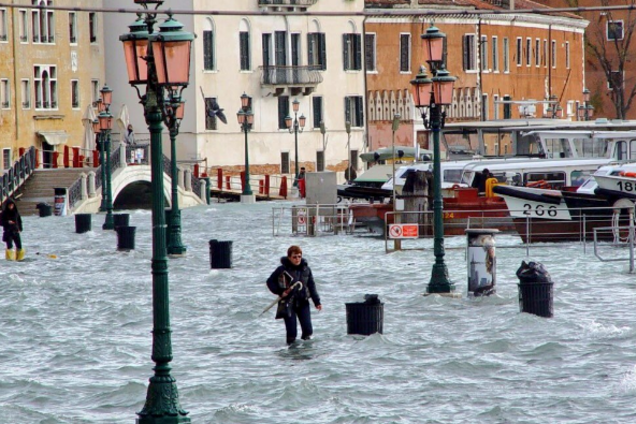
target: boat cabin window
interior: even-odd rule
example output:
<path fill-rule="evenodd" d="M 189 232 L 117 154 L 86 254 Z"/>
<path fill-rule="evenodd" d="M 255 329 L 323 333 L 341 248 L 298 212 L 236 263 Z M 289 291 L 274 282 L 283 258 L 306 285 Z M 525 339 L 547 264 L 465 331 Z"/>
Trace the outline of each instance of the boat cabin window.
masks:
<path fill-rule="evenodd" d="M 524 156 L 545 156 L 545 153 L 540 142 L 538 138 L 533 135 L 523 135 L 518 137 L 517 146 L 517 150 L 516 154 Z"/>
<path fill-rule="evenodd" d="M 615 148 L 616 155 L 616 159 L 619 160 L 626 160 L 628 159 L 627 152 L 627 141 L 621 140 L 616 142 L 616 150 Z"/>
<path fill-rule="evenodd" d="M 566 185 L 566 176 L 565 172 L 532 172 L 524 174 L 524 185 L 528 186 L 527 185 L 531 183 L 540 181 L 544 181 L 550 185 L 554 189 L 559 189 Z"/>
<path fill-rule="evenodd" d="M 596 186 L 597 185 L 596 181 L 593 177 L 589 177 L 584 180 L 584 182 L 579 186 L 579 190 L 589 189 Z"/>
<path fill-rule="evenodd" d="M 487 156 L 502 156 L 504 151 L 509 149 L 504 149 L 505 146 L 512 146 L 511 135 L 509 132 L 484 132 L 483 135 L 484 146 L 485 150 L 484 154 Z"/>
<path fill-rule="evenodd" d="M 578 187 L 584 184 L 590 177 L 590 173 L 591 172 L 585 171 L 576 170 L 571 172 L 570 177 L 570 182 L 571 180 L 570 186 L 574 187 Z"/>
<path fill-rule="evenodd" d="M 630 143 L 630 160 L 632 160 L 636 159 L 636 140 L 631 140 Z"/>
<path fill-rule="evenodd" d="M 443 171 L 443 181 L 445 182 L 454 183 L 458 183 L 462 182 L 462 169 L 449 169 Z"/>
<path fill-rule="evenodd" d="M 608 144 L 607 140 L 596 139 L 592 138 L 585 138 L 583 139 L 573 139 L 573 143 L 578 153 L 578 157 L 606 157 L 607 155 Z"/>
<path fill-rule="evenodd" d="M 569 144 L 568 139 L 546 139 L 545 142 L 546 153 L 548 158 L 569 158 L 573 157 L 571 149 Z"/>

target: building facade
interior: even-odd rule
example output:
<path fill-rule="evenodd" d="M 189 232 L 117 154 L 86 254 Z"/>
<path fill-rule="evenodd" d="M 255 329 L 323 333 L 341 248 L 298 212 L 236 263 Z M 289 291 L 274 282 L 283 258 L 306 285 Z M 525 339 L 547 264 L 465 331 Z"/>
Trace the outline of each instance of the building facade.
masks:
<path fill-rule="evenodd" d="M 85 148 L 85 140 L 82 119 L 87 110 L 99 96 L 99 90 L 104 82 L 103 22 L 100 13 L 48 9 L 55 6 L 78 7 L 101 7 L 103 1 L 85 0 L 14 0 L 15 7 L 0 8 L 0 113 L 0 148 L 2 152 L 1 170 L 9 169 L 17 158 L 21 148 L 34 146 L 38 149 L 40 164 L 47 167 L 52 166 L 54 152 L 61 153 L 64 146 Z"/>
<path fill-rule="evenodd" d="M 554 115 L 575 121 L 577 109 L 583 99 L 584 71 L 583 32 L 588 22 L 575 16 L 532 14 L 470 14 L 470 10 L 504 10 L 502 6 L 476 0 L 453 2 L 435 1 L 435 5 L 418 4 L 423 2 L 404 0 L 399 5 L 399 10 L 413 10 L 413 15 L 397 16 L 376 15 L 368 17 L 365 29 L 367 73 L 367 92 L 369 115 L 368 130 L 371 150 L 391 145 L 391 121 L 395 112 L 402 116 L 402 124 L 396 135 L 396 144 L 432 148 L 418 111 L 413 108 L 410 82 L 417 74 L 425 58 L 420 35 L 432 24 L 432 18 L 421 13 L 423 9 L 433 7 L 447 10 L 451 7 L 460 8 L 456 15 L 451 14 L 434 17 L 435 26 L 447 35 L 447 69 L 456 79 L 452 104 L 447 109 L 447 121 L 468 121 Z M 501 154 L 512 153 L 508 141 L 487 143 L 487 154 Z M 394 3 L 367 1 L 367 11 L 398 8 Z M 517 6 L 521 8 L 528 2 L 516 1 Z"/>
<path fill-rule="evenodd" d="M 203 13 L 174 16 L 197 36 L 193 46 L 190 85 L 185 91 L 186 111 L 180 130 L 178 149 L 178 160 L 203 163 L 211 174 L 219 167 L 230 173 L 236 173 L 244 169 L 245 157 L 244 136 L 235 116 L 241 106 L 240 96 L 244 93 L 250 96 L 254 123 L 248 138 L 250 170 L 251 174 L 292 175 L 296 172 L 295 158 L 298 154 L 298 167 L 306 167 L 307 171 L 338 171 L 341 182 L 348 164 L 360 170 L 358 155 L 364 151 L 365 129 L 365 77 L 363 69 L 363 17 L 346 14 L 364 10 L 364 0 L 337 0 L 328 2 L 321 0 L 244 0 L 229 2 L 212 2 L 201 0 L 178 1 L 165 1 L 161 9 L 195 10 Z M 114 38 L 107 47 L 107 70 L 121 76 L 113 86 L 116 98 L 129 105 L 136 104 L 135 91 L 126 85 L 122 49 Z M 297 151 L 295 137 L 286 127 L 285 116 L 294 116 L 292 103 L 297 100 L 299 104 L 298 119 L 302 114 L 307 119 L 303 132 L 298 134 Z M 140 106 L 130 106 L 130 115 L 137 134 L 142 137 L 147 131 Z M 121 34 L 128 31 L 122 24 L 122 15 L 106 16 L 109 27 Z M 341 12 L 342 16 L 301 16 L 302 11 L 319 12 Z M 227 119 L 227 124 L 209 112 L 220 107 Z M 286 11 L 285 15 L 261 15 L 262 11 Z M 115 0 L 108 3 L 114 7 L 130 5 L 125 1 Z M 210 7 L 221 14 L 204 13 Z M 134 21 L 134 15 L 126 15 L 130 23 Z"/>

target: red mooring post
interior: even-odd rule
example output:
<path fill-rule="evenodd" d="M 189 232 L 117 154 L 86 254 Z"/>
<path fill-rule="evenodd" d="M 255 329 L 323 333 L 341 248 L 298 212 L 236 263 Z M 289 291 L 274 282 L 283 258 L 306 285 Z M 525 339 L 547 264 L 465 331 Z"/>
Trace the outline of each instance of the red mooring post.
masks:
<path fill-rule="evenodd" d="M 78 147 L 73 147 L 73 168 L 77 168 L 81 167 L 80 150 L 80 148 Z"/>
<path fill-rule="evenodd" d="M 243 192 L 245 189 L 245 172 L 243 171 L 242 170 L 240 174 L 241 182 L 241 188 Z"/>
<path fill-rule="evenodd" d="M 287 176 L 283 176 L 281 180 L 281 183 L 279 191 L 279 195 L 284 198 L 286 199 L 287 197 Z"/>
<path fill-rule="evenodd" d="M 69 168 L 70 166 L 70 151 L 69 146 L 65 145 L 64 147 L 63 154 L 63 164 L 65 168 Z"/>
<path fill-rule="evenodd" d="M 264 180 L 259 180 L 259 194 L 264 194 Z"/>
<path fill-rule="evenodd" d="M 35 151 L 35 169 L 39 169 L 40 165 L 39 156 L 39 149 L 36 148 Z"/>
<path fill-rule="evenodd" d="M 264 194 L 269 197 L 270 193 L 270 175 L 265 175 L 264 188 Z"/>
<path fill-rule="evenodd" d="M 26 150 L 24 147 L 20 147 L 19 150 L 19 155 L 20 157 L 23 156 Z"/>
<path fill-rule="evenodd" d="M 194 167 L 194 174 L 195 178 L 199 178 L 200 176 L 199 164 L 195 164 Z"/>
<path fill-rule="evenodd" d="M 227 190 L 231 190 L 231 177 L 232 176 L 228 175 L 224 178 L 226 178 L 226 188 Z"/>
<path fill-rule="evenodd" d="M 99 151 L 97 150 L 93 150 L 92 153 L 93 167 L 97 167 L 100 165 L 99 156 Z"/>
<path fill-rule="evenodd" d="M 223 186 L 222 184 L 223 182 L 223 172 L 221 168 L 217 169 L 217 186 L 219 190 L 222 190 Z"/>

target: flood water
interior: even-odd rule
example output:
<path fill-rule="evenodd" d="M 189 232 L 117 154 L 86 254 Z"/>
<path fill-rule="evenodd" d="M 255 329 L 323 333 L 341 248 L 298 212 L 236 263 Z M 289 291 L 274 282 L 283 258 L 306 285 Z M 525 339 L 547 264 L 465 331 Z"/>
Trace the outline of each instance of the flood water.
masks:
<path fill-rule="evenodd" d="M 446 264 L 462 298 L 423 297 L 433 262 L 432 240 L 421 240 L 404 246 L 425 248 L 385 254 L 383 239 L 347 235 L 312 237 L 272 236 L 272 209 L 277 203 L 240 204 L 227 203 L 183 210 L 183 242 L 188 248 L 187 257 L 169 260 L 173 352 L 172 373 L 177 380 L 182 407 L 189 411 L 193 423 L 448 423 L 636 423 L 636 277 L 627 273 L 627 262 L 602 262 L 579 244 L 544 245 L 530 249 L 497 248 L 497 294 L 485 299 L 467 299 L 464 238 L 446 238 Z M 103 215 L 93 215 L 93 231 L 76 235 L 73 217 L 24 217 L 23 241 L 28 253 L 25 263 L 0 261 L 0 414 L 6 422 L 25 424 L 133 423 L 144 404 L 148 377 L 152 376 L 151 346 L 152 312 L 150 211 L 130 211 L 130 224 L 137 227 L 135 251 L 117 252 L 115 232 L 101 230 Z M 274 319 L 274 311 L 258 316 L 274 298 L 264 283 L 290 244 L 300 244 L 314 273 L 324 308 L 322 312 L 312 310 L 315 338 L 287 348 L 283 323 Z M 516 270 L 524 259 L 542 262 L 554 280 L 554 319 L 519 313 Z M 366 293 L 376 293 L 384 303 L 384 333 L 366 337 L 346 335 L 345 302 L 360 301 Z M 210 270 L 209 239 L 233 240 L 233 269 Z M 497 246 L 519 246 L 518 236 L 499 236 Z"/>

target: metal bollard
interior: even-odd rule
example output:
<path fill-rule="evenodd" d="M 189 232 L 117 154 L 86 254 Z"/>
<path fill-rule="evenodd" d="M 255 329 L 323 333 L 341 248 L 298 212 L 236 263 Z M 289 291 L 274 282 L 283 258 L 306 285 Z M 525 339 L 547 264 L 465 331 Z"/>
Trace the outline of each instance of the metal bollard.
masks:
<path fill-rule="evenodd" d="M 115 228 L 118 237 L 117 244 L 117 250 L 122 251 L 127 251 L 135 249 L 135 237 L 136 227 L 132 226 L 119 226 Z"/>
<path fill-rule="evenodd" d="M 495 234 L 500 231 L 496 229 L 466 229 L 467 243 L 467 268 L 468 294 L 476 296 L 486 296 L 495 293 L 496 273 Z"/>

